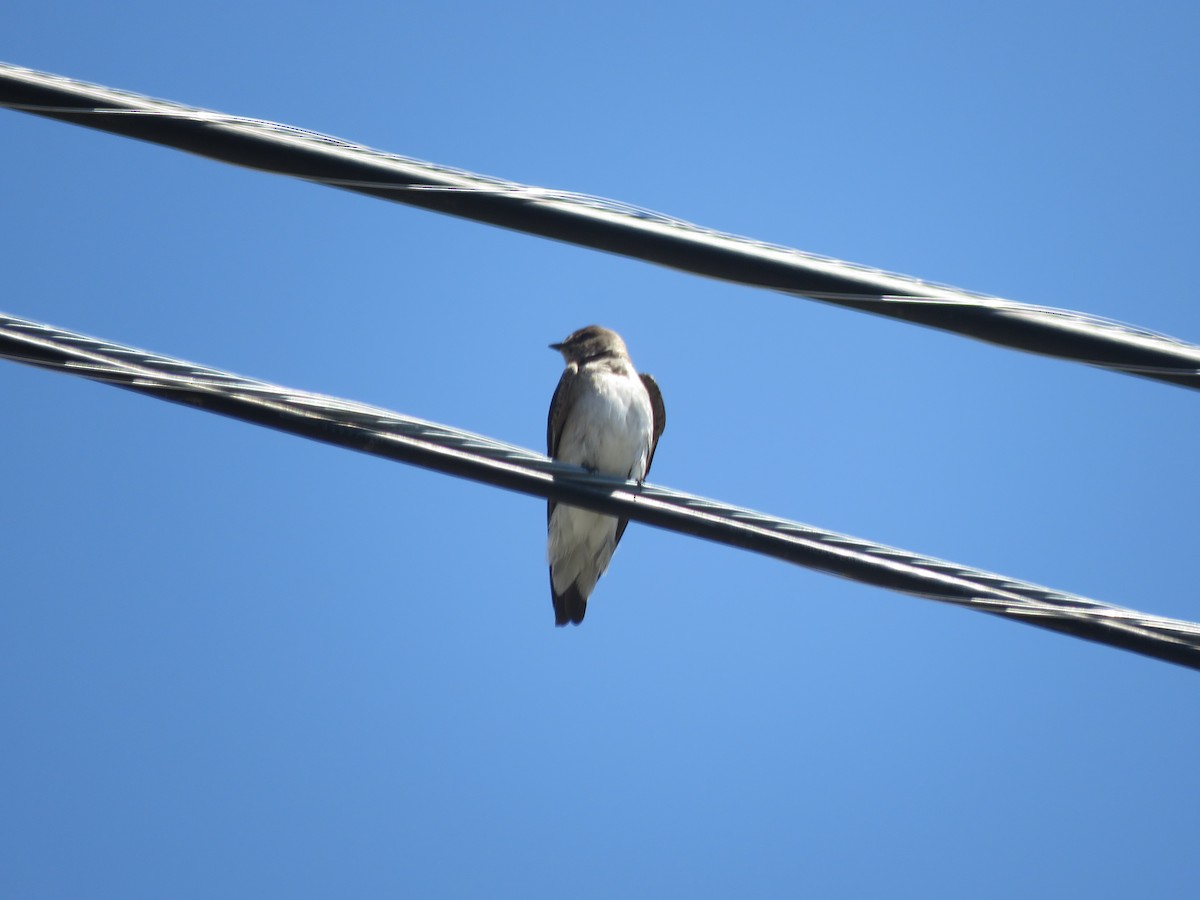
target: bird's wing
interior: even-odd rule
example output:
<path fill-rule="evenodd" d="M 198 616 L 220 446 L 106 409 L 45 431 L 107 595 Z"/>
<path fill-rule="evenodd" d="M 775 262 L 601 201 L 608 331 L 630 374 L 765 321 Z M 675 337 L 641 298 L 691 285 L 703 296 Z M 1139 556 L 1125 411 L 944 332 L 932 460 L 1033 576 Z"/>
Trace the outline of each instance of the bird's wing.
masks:
<path fill-rule="evenodd" d="M 573 404 L 568 402 L 570 392 L 575 385 L 578 372 L 578 365 L 572 362 L 564 370 L 552 398 L 548 414 L 547 429 L 547 453 L 552 458 L 556 458 L 558 446 L 569 409 Z"/>
<path fill-rule="evenodd" d="M 666 421 L 665 406 L 661 392 L 654 378 L 648 374 L 639 374 L 647 392 L 650 400 L 653 416 L 651 442 L 643 479 L 648 475 L 651 467 L 658 441 L 665 429 Z M 614 547 L 619 543 L 628 524 L 628 518 L 619 518 L 615 535 Z"/>
<path fill-rule="evenodd" d="M 557 458 L 559 445 L 569 412 L 574 404 L 573 392 L 579 387 L 578 364 L 570 363 L 565 368 L 552 398 L 547 420 L 547 453 L 552 458 Z M 577 585 L 572 584 L 560 595 L 554 587 L 552 566 L 550 572 L 550 585 L 556 626 L 562 626 L 569 623 L 580 624 L 586 612 L 586 598 L 582 596 Z M 547 523 L 549 527 L 557 501 L 547 500 Z"/>
<path fill-rule="evenodd" d="M 665 407 L 661 391 L 654 378 L 648 374 L 641 374 L 640 377 L 648 393 L 653 413 L 652 438 L 645 472 L 643 478 L 649 473 L 658 441 L 665 429 L 666 421 Z"/>
<path fill-rule="evenodd" d="M 564 370 L 552 398 L 548 414 L 547 429 L 547 454 L 552 458 L 556 458 L 561 437 L 569 410 L 573 406 L 571 394 L 578 384 L 578 365 L 572 362 Z M 556 504 L 551 499 L 547 507 L 547 523 L 552 515 Z"/>

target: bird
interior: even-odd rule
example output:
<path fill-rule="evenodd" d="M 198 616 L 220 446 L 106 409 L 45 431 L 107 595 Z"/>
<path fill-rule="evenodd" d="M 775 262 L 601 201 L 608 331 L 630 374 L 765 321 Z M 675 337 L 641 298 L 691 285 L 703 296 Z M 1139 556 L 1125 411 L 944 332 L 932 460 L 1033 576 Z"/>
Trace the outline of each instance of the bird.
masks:
<path fill-rule="evenodd" d="M 642 482 L 648 474 L 667 419 L 661 392 L 653 376 L 636 372 L 623 339 L 615 332 L 594 324 L 574 332 L 561 342 L 548 345 L 562 355 L 565 366 L 551 401 L 547 425 L 547 452 L 553 459 L 581 466 L 589 471 Z M 596 582 L 606 569 L 629 521 L 549 500 L 547 510 L 547 553 L 556 626 L 581 623 Z"/>

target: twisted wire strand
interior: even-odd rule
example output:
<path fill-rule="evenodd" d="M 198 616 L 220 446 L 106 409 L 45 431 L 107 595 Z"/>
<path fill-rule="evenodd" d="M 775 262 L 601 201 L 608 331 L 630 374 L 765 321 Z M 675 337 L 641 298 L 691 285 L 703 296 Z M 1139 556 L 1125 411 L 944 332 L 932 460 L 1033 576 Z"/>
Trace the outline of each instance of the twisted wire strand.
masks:
<path fill-rule="evenodd" d="M 0 358 L 76 375 L 336 445 L 533 495 L 580 506 L 753 551 L 843 577 L 1032 624 L 1200 670 L 1200 624 L 1154 616 L 829 531 L 647 483 L 641 484 L 600 476 L 524 448 L 366 404 L 285 387 L 110 342 L 0 313 Z"/>
<path fill-rule="evenodd" d="M 214 112 L 0 63 L 0 106 L 155 142 L 220 160 L 620 254 L 719 279 L 774 290 L 944 330 L 1004 346 L 1200 389 L 1200 346 L 1145 329 L 1070 310 L 1024 304 L 710 229 L 665 215 L 607 199 L 525 185 L 381 151 L 330 136 L 274 122 Z"/>

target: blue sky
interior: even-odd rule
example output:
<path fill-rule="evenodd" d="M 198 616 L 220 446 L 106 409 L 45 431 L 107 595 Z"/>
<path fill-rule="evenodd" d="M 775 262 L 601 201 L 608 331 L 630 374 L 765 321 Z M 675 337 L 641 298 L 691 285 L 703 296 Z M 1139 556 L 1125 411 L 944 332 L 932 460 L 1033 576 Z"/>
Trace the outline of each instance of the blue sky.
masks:
<path fill-rule="evenodd" d="M 79 380 L 2 363 L 5 502 L 0 508 L 0 719 L 4 720 L 0 894 L 15 897 L 635 896 L 1174 897 L 1194 881 L 1198 743 L 1194 672 L 1038 630 L 840 580 L 633 524 L 579 629 L 554 630 L 544 562 L 544 505 L 524 497 L 315 444 Z M 560 361 L 545 345 L 592 321 L 617 329 L 663 389 L 671 421 L 654 461 L 656 482 L 1159 614 L 1200 620 L 1194 541 L 1196 394 L 236 168 L 76 127 L 1 111 L 4 311 L 296 387 L 347 396 L 540 449 Z M 1200 82 L 1194 5 L 745 3 L 722 9 L 686 5 L 234 4 L 187 7 L 147 3 L 10 5 L 0 11 L 0 60 L 232 113 L 282 121 L 401 153 L 529 183 L 608 196 L 714 227 L 1028 302 L 1080 309 L 1200 341 L 1194 274 L 1200 145 L 1193 108 Z"/>

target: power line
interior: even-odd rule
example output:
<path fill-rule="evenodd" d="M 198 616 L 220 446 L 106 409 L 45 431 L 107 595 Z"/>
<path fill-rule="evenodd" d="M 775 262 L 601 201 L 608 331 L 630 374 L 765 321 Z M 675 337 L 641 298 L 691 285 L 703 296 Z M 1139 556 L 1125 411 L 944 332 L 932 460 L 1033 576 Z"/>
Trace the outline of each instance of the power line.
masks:
<path fill-rule="evenodd" d="M 649 484 L 641 485 L 596 475 L 525 449 L 459 430 L 351 401 L 296 390 L 116 344 L 0 313 L 0 358 L 72 374 L 331 444 L 544 498 L 560 501 L 745 549 L 832 574 L 934 600 L 971 608 L 1200 670 L 1200 624 L 1153 616 Z"/>
<path fill-rule="evenodd" d="M 0 63 L 0 105 L 10 108 L 162 144 L 217 159 L 620 254 L 703 275 L 757 287 L 768 288 L 949 331 L 992 343 L 1200 389 L 1200 346 L 1138 328 L 1071 311 L 1017 303 L 720 232 L 605 199 L 523 185 L 367 148 L 347 141 L 277 123 L 217 113 Z"/>

